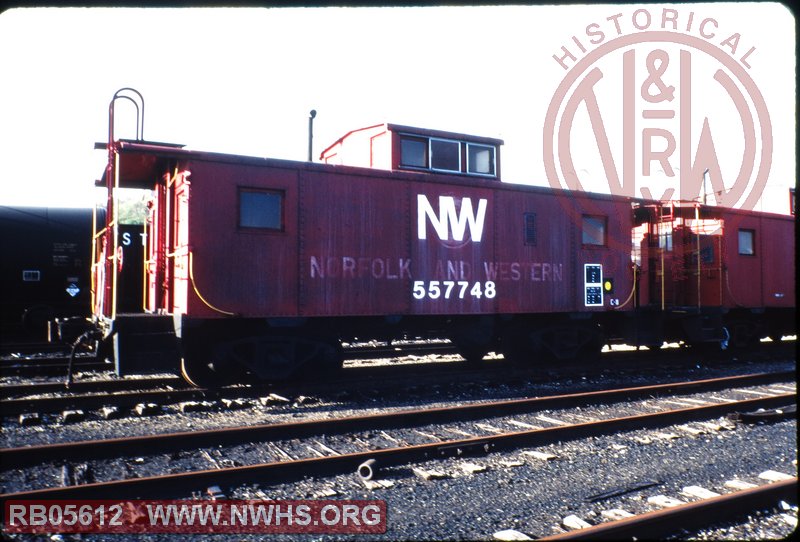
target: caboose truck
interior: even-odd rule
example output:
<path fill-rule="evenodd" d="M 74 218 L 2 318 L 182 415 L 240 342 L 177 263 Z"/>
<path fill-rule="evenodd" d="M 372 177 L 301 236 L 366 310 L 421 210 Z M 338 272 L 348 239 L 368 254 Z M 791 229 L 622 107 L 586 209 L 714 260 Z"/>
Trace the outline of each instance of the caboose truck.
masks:
<path fill-rule="evenodd" d="M 350 132 L 321 153 L 321 164 L 192 151 L 159 142 L 113 138 L 114 96 L 109 109 L 108 167 L 99 185 L 108 188 L 108 210 L 95 235 L 93 252 L 94 318 L 120 374 L 181 372 L 190 383 L 207 387 L 237 378 L 273 379 L 328 371 L 342 366 L 342 343 L 356 338 L 386 340 L 407 335 L 449 337 L 467 362 L 476 362 L 492 350 L 511 358 L 541 362 L 597 354 L 605 343 L 623 343 L 660 347 L 663 342 L 744 346 L 764 336 L 779 337 L 794 330 L 793 218 L 692 204 L 671 204 L 500 182 L 500 140 L 383 123 Z M 118 250 L 117 193 L 122 187 L 151 190 L 142 312 L 124 314 L 117 311 Z"/>

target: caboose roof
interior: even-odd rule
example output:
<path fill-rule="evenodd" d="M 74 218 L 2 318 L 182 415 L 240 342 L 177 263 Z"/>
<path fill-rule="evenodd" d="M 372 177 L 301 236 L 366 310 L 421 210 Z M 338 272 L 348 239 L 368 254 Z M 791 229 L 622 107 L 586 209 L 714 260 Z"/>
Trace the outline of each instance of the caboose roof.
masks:
<path fill-rule="evenodd" d="M 120 171 L 120 179 L 124 179 L 124 184 L 120 184 L 122 188 L 132 188 L 147 189 L 152 187 L 152 181 L 161 171 L 164 160 L 176 156 L 175 151 L 189 152 L 182 149 L 185 145 L 169 143 L 138 140 L 120 140 L 116 142 L 118 150 L 131 152 L 120 153 L 119 167 Z M 100 179 L 94 184 L 99 187 L 105 187 L 107 180 L 107 169 L 103 173 Z M 106 149 L 107 144 L 98 142 L 94 144 L 97 150 Z"/>
<path fill-rule="evenodd" d="M 152 189 L 154 180 L 180 161 L 195 160 L 238 164 L 251 166 L 268 165 L 284 167 L 301 167 L 311 169 L 336 167 L 343 168 L 348 166 L 329 166 L 324 164 L 185 149 L 184 145 L 178 144 L 136 140 L 120 140 L 115 143 L 119 151 L 120 188 Z M 506 182 L 493 187 L 514 190 L 548 193 L 561 193 L 573 198 L 589 198 L 603 200 L 625 199 L 642 206 L 652 207 L 669 203 L 641 198 L 586 192 L 578 192 L 544 186 Z M 794 221 L 794 216 L 782 214 L 700 204 L 700 214 L 702 219 L 719 218 L 735 215 L 769 216 Z M 456 137 L 469 139 L 474 136 L 434 130 L 428 130 L 392 124 L 380 124 L 349 132 L 385 127 L 400 133 L 411 133 L 432 137 Z M 696 202 L 674 202 L 673 214 L 678 217 L 692 219 L 695 215 Z M 396 170 L 392 175 L 411 178 L 420 173 Z M 502 139 L 476 138 L 471 141 L 503 144 Z M 96 183 L 97 187 L 106 187 L 106 170 Z M 352 167 L 351 174 L 370 174 L 366 169 Z M 460 180 L 460 182 L 480 183 L 485 181 L 481 179 Z M 94 148 L 105 149 L 106 143 L 96 143 Z M 452 176 L 442 175 L 443 179 Z"/>

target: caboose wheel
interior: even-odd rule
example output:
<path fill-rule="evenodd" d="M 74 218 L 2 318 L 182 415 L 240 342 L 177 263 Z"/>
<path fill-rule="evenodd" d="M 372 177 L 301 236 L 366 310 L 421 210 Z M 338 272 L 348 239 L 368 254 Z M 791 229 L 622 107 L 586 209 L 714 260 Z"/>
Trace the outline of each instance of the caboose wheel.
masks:
<path fill-rule="evenodd" d="M 503 334 L 501 338 L 501 348 L 504 358 L 515 364 L 524 365 L 528 365 L 532 363 L 532 359 L 536 358 L 540 353 L 539 349 L 535 348 L 530 333 L 525 330 L 523 326 L 510 326 Z"/>
<path fill-rule="evenodd" d="M 196 358 L 189 358 L 183 357 L 181 360 L 181 375 L 187 382 L 196 387 L 206 388 L 215 387 L 220 385 L 219 379 L 216 373 L 207 363 Z"/>
<path fill-rule="evenodd" d="M 585 331 L 586 342 L 580 347 L 578 354 L 578 358 L 583 361 L 590 361 L 599 359 L 605 343 L 603 334 L 598 329 L 587 328 Z"/>
<path fill-rule="evenodd" d="M 322 339 L 317 346 L 317 350 L 306 365 L 305 372 L 311 372 L 319 376 L 331 376 L 336 374 L 343 368 L 344 358 L 344 352 L 341 343 L 336 339 Z"/>
<path fill-rule="evenodd" d="M 732 348 L 739 349 L 747 349 L 755 346 L 758 342 L 758 338 L 755 325 L 750 322 L 744 321 L 736 321 L 729 326 L 730 336 L 729 344 Z"/>
<path fill-rule="evenodd" d="M 482 363 L 484 356 L 488 354 L 498 344 L 494 334 L 494 326 L 492 321 L 473 320 L 456 324 L 448 337 L 455 347 L 458 354 L 463 357 L 467 365 L 473 365 Z"/>

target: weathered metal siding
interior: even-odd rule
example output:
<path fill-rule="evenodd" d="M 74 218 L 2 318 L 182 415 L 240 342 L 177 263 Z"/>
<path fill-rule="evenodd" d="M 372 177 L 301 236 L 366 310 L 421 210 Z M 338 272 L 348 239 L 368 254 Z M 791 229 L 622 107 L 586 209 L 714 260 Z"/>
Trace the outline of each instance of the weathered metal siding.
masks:
<path fill-rule="evenodd" d="M 753 229 L 756 233 L 756 243 L 760 241 L 762 234 L 760 226 L 761 221 L 758 216 L 731 215 L 724 218 L 724 238 L 726 271 L 723 280 L 723 306 L 730 308 L 743 307 L 762 307 L 762 273 L 763 263 L 759 255 L 760 251 L 756 245 L 756 255 L 739 255 L 738 250 L 738 229 Z"/>
<path fill-rule="evenodd" d="M 633 268 L 631 259 L 633 219 L 631 203 L 627 200 L 600 196 L 593 197 L 584 193 L 563 193 L 558 197 L 559 205 L 554 207 L 553 213 L 563 212 L 565 220 L 569 221 L 575 231 L 574 246 L 569 249 L 577 260 L 574 269 L 574 286 L 577 291 L 573 298 L 577 304 L 574 310 L 581 311 L 600 312 L 610 310 L 620 310 L 625 311 L 633 309 L 633 301 L 631 297 L 633 286 Z M 585 307 L 584 302 L 584 291 L 585 283 L 584 264 L 601 264 L 603 279 L 613 279 L 613 292 L 603 292 L 603 307 Z M 605 218 L 607 228 L 604 246 L 587 245 L 582 243 L 582 216 L 597 216 Z M 572 207 L 565 207 L 564 202 L 570 202 Z"/>
<path fill-rule="evenodd" d="M 306 316 L 371 315 L 406 314 L 409 308 L 408 299 L 410 294 L 409 227 L 407 200 L 407 183 L 401 180 L 384 177 L 377 171 L 369 175 L 350 175 L 316 171 L 301 172 L 299 260 L 295 266 L 300 278 L 299 313 Z"/>
<path fill-rule="evenodd" d="M 568 202 L 560 202 L 556 196 L 544 193 L 519 190 L 498 190 L 495 204 L 495 225 L 493 235 L 495 239 L 496 254 L 485 266 L 489 271 L 500 293 L 497 310 L 503 313 L 545 312 L 574 310 L 577 302 L 574 298 L 575 289 L 572 283 L 575 276 L 573 268 L 575 264 L 569 249 L 575 246 L 574 237 L 576 232 L 567 218 L 570 214 L 561 207 L 560 203 L 570 206 Z M 530 216 L 533 228 L 526 243 L 526 213 Z"/>
<path fill-rule="evenodd" d="M 793 307 L 795 303 L 795 253 L 794 222 L 792 218 L 775 215 L 746 213 L 742 212 L 729 212 L 724 215 L 725 222 L 724 239 L 726 255 L 726 278 L 723 286 L 724 298 L 724 306 L 731 308 L 746 307 L 750 308 L 767 307 Z M 739 230 L 749 230 L 754 232 L 755 250 L 753 255 L 739 255 Z"/>
<path fill-rule="evenodd" d="M 795 263 L 796 259 L 795 246 L 795 217 L 765 216 L 761 222 L 762 228 L 759 258 L 763 261 L 762 283 L 763 301 L 765 307 L 794 307 L 796 303 L 796 278 Z"/>
<path fill-rule="evenodd" d="M 436 175 L 343 175 L 309 171 L 304 174 L 301 195 L 300 313 L 304 315 L 478 314 L 583 311 L 601 311 L 613 308 L 612 299 L 623 305 L 631 292 L 633 280 L 630 257 L 631 210 L 628 201 L 579 197 L 520 187 L 497 188 L 482 182 L 455 182 Z M 602 264 L 605 276 L 614 278 L 616 288 L 601 307 L 585 308 L 583 263 Z M 583 213 L 607 217 L 607 244 L 602 247 L 582 247 L 580 221 Z M 525 243 L 525 213 L 536 213 L 537 244 Z"/>
<path fill-rule="evenodd" d="M 191 164 L 190 237 L 195 292 L 189 291 L 189 315 L 206 317 L 221 316 L 224 311 L 247 317 L 526 313 L 609 310 L 629 296 L 632 284 L 630 256 L 631 209 L 628 201 L 589 198 L 527 187 L 497 186 L 482 181 L 458 182 L 439 175 L 346 171 L 315 167 L 283 168 L 199 161 Z M 238 227 L 238 191 L 241 187 L 282 191 L 285 195 L 284 232 L 246 231 Z M 584 307 L 584 263 L 602 264 L 604 276 L 615 279 L 615 292 L 604 297 L 603 307 Z M 582 246 L 580 221 L 583 214 L 606 217 L 608 231 L 605 247 Z M 536 214 L 536 243 L 525 241 L 525 213 Z"/>
<path fill-rule="evenodd" d="M 190 227 L 189 233 L 193 264 L 193 285 L 205 300 L 201 299 L 194 291 L 190 291 L 187 315 L 199 317 L 218 317 L 224 315 L 209 306 L 244 317 L 279 316 L 296 316 L 298 283 L 297 271 L 298 241 L 297 204 L 298 200 L 297 169 L 292 169 L 200 161 L 193 161 L 189 167 L 192 173 L 189 217 Z M 285 195 L 283 231 L 244 229 L 239 227 L 239 187 L 282 191 Z"/>
<path fill-rule="evenodd" d="M 344 165 L 360 167 L 370 167 L 382 169 L 392 169 L 390 142 L 391 138 L 385 124 L 381 124 L 351 131 L 336 142 L 322 151 L 320 157 L 323 163 L 334 165 Z"/>

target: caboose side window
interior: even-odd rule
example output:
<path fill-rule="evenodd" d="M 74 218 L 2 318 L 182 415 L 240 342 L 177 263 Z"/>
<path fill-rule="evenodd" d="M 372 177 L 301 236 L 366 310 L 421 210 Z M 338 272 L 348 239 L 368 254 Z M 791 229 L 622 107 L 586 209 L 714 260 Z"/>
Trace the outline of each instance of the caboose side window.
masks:
<path fill-rule="evenodd" d="M 401 137 L 401 165 L 411 167 L 428 168 L 428 140 L 423 138 Z"/>
<path fill-rule="evenodd" d="M 469 173 L 495 176 L 495 147 L 469 143 L 467 145 L 467 169 Z"/>
<path fill-rule="evenodd" d="M 738 232 L 738 254 L 743 255 L 755 255 L 755 242 L 754 244 L 755 230 L 741 229 Z"/>
<path fill-rule="evenodd" d="M 459 142 L 455 141 L 430 138 L 430 151 L 431 169 L 457 172 L 461 171 L 461 147 Z"/>
<path fill-rule="evenodd" d="M 606 246 L 607 218 L 598 216 L 583 216 L 582 221 L 582 245 L 599 246 Z"/>
<path fill-rule="evenodd" d="M 492 144 L 472 142 L 468 140 L 451 139 L 444 137 L 425 136 L 412 133 L 398 134 L 400 155 L 398 163 L 400 168 L 414 169 L 497 178 L 498 160 L 498 147 Z"/>
<path fill-rule="evenodd" d="M 275 230 L 283 231 L 283 204 L 284 196 L 283 192 L 239 188 L 239 228 Z"/>

